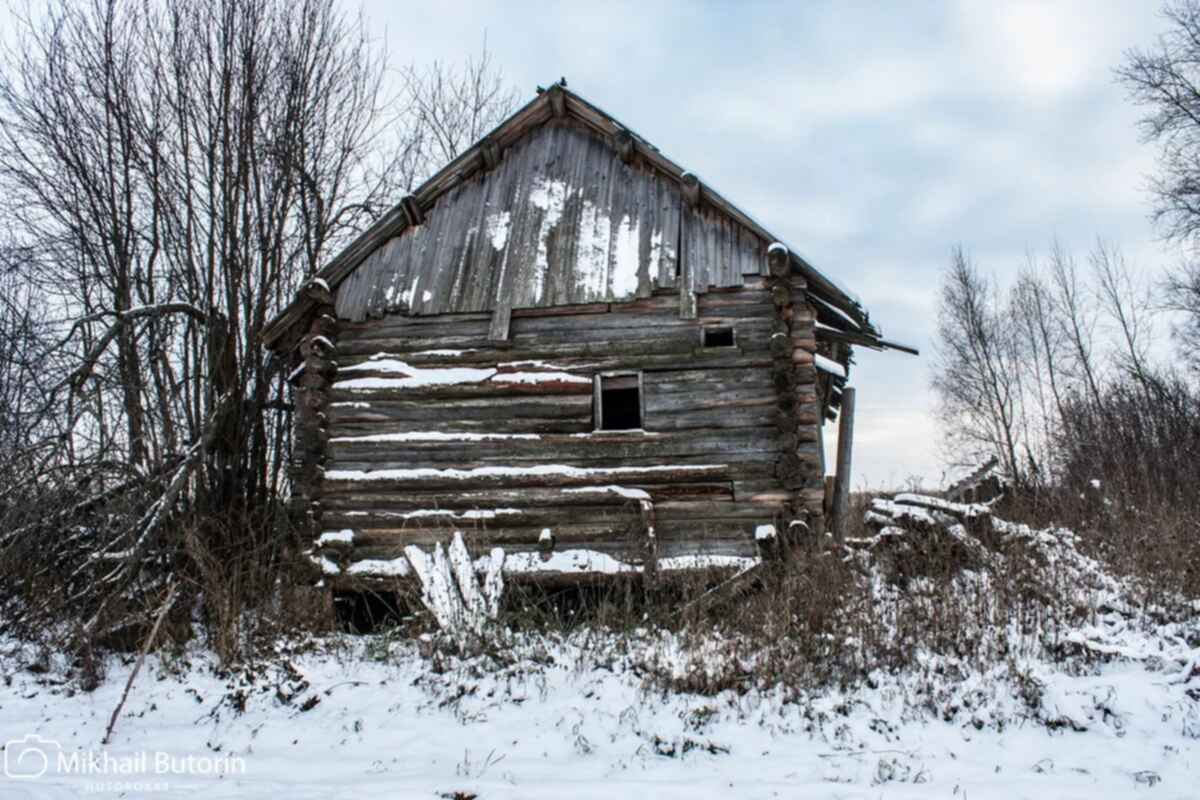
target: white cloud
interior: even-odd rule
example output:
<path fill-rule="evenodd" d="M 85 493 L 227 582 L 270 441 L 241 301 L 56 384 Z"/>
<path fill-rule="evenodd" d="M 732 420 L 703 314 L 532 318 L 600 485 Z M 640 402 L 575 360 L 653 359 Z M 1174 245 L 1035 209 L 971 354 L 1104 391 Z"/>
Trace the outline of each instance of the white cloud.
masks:
<path fill-rule="evenodd" d="M 971 77 L 998 93 L 1027 102 L 1038 103 L 1060 100 L 1066 94 L 1094 89 L 1097 83 L 1110 80 L 1110 69 L 1120 60 L 1123 49 L 1137 43 L 1139 33 L 1147 28 L 1155 3 L 1109 3 L 1104 5 L 1078 0 L 1025 0 L 991 3 L 962 0 L 954 9 L 962 63 L 970 68 Z"/>
<path fill-rule="evenodd" d="M 369 0 L 364 12 L 371 33 L 387 39 L 394 63 L 458 60 L 478 52 L 485 31 L 498 64 L 527 100 L 536 86 L 559 77 L 701 175 L 861 296 L 889 335 L 925 347 L 934 327 L 938 278 L 953 244 L 965 244 L 985 268 L 1015 274 L 1029 249 L 1043 251 L 1054 235 L 1082 256 L 1099 234 L 1120 244 L 1147 270 L 1169 260 L 1149 229 L 1142 177 L 1153 169 L 1152 150 L 1136 143 L 1136 116 L 1110 72 L 1126 47 L 1149 44 L 1162 25 L 1153 2 L 1118 0 L 1104 3 L 961 0 L 950 4 L 701 4 L 685 3 L 531 4 L 478 0 L 453 5 L 413 5 Z M 856 472 L 874 484 L 899 482 L 914 472 L 937 478 L 936 431 L 928 382 L 929 356 L 862 353 L 851 379 L 861 388 Z"/>
<path fill-rule="evenodd" d="M 746 70 L 723 76 L 715 83 L 690 97 L 689 106 L 692 113 L 702 114 L 718 127 L 730 130 L 755 130 L 758 136 L 778 142 L 805 136 L 807 132 L 828 124 L 876 119 L 900 113 L 926 103 L 940 91 L 947 77 L 939 69 L 914 55 L 899 54 L 891 56 L 878 56 L 850 63 L 817 64 L 791 61 L 785 54 L 783 64 L 769 68 L 761 64 L 753 64 Z"/>

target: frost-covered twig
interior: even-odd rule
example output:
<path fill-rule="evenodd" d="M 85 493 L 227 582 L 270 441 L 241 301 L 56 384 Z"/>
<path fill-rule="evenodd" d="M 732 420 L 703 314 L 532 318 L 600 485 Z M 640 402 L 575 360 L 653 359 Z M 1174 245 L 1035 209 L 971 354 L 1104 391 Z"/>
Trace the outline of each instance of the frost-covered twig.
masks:
<path fill-rule="evenodd" d="M 439 542 L 431 555 L 413 544 L 405 548 L 405 555 L 422 586 L 421 600 L 433 614 L 440 628 L 454 634 L 468 632 L 478 635 L 483 631 L 488 622 L 496 617 L 503 588 L 502 569 L 505 557 L 503 549 L 494 548 L 486 568 L 482 586 L 478 582 L 473 564 L 460 531 L 455 531 L 448 555 Z"/>
<path fill-rule="evenodd" d="M 103 558 L 119 561 L 118 565 L 101 579 L 101 583 L 112 584 L 122 577 L 142 556 L 152 540 L 152 535 L 157 529 L 182 492 L 194 468 L 200 463 L 223 411 L 224 404 L 230 399 L 223 395 L 217 401 L 202 432 L 200 439 L 191 446 L 182 461 L 175 469 L 161 496 L 154 501 L 130 531 L 134 537 L 132 545 L 123 551 L 98 553 L 90 561 Z M 111 592 L 99 605 L 84 627 L 86 631 L 93 631 L 112 596 Z M 76 576 L 86 568 L 87 563 L 75 571 Z M 78 594 L 82 595 L 93 588 L 89 585 Z"/>
<path fill-rule="evenodd" d="M 105 502 L 136 486 L 141 480 L 131 480 L 119 484 L 82 500 L 48 517 L 41 517 L 36 521 L 4 533 L 0 535 L 0 549 L 33 530 L 40 529 L 58 522 L 77 520 L 79 516 L 97 505 Z"/>
<path fill-rule="evenodd" d="M 108 744 L 120 712 L 124 705 L 134 682 L 155 639 L 163 621 L 173 604 L 176 596 L 177 584 L 172 584 L 165 599 L 158 612 L 151 630 L 143 644 L 136 663 L 127 681 L 119 701 L 112 714 L 101 743 L 103 746 Z"/>

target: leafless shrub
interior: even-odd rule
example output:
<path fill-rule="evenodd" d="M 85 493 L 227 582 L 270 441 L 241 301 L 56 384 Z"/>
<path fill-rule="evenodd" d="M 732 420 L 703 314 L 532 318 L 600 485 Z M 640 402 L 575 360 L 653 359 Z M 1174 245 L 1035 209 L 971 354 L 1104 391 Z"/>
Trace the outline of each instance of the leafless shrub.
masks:
<path fill-rule="evenodd" d="M 79 619 L 79 637 L 96 641 L 145 618 L 168 575 L 205 601 L 224 656 L 248 639 L 237 620 L 251 598 L 273 596 L 266 574 L 278 574 L 291 555 L 284 517 L 291 416 L 281 364 L 266 355 L 258 337 L 267 320 L 333 252 L 384 213 L 438 157 L 423 126 L 438 122 L 443 150 L 486 124 L 511 101 L 486 51 L 462 73 L 442 64 L 426 73 L 412 67 L 398 99 L 385 97 L 386 59 L 371 41 L 364 21 L 343 15 L 332 0 L 156 0 L 95 0 L 85 3 L 54 0 L 43 16 L 21 22 L 0 67 L 0 207 L 9 225 L 0 242 L 0 345 L 20 341 L 0 358 L 0 449 L 21 468 L 0 485 L 0 562 L 11 569 L 0 583 L 11 601 L 21 600 L 29 631 L 56 619 Z M 36 576 L 27 572 L 16 554 L 36 545 L 42 554 Z"/>
<path fill-rule="evenodd" d="M 940 399 L 948 443 L 964 462 L 996 455 L 1015 481 L 1008 508 L 1017 520 L 1070 526 L 1120 571 L 1155 580 L 1173 590 L 1195 593 L 1195 546 L 1184 538 L 1149 534 L 1153 530 L 1181 531 L 1200 520 L 1200 505 L 1194 493 L 1195 464 L 1200 462 L 1200 393 L 1194 381 L 1154 356 L 1154 325 L 1161 303 L 1116 247 L 1100 242 L 1090 255 L 1087 271 L 1057 244 L 1042 261 L 1032 257 L 1006 298 L 957 250 L 947 275 L 942 300 L 942 352 L 934 370 L 934 387 Z"/>

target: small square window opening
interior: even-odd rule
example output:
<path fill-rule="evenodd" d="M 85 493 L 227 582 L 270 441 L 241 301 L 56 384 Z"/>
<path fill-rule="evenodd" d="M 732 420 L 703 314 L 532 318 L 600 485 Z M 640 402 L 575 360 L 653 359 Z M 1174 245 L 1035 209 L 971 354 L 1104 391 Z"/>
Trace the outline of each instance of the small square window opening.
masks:
<path fill-rule="evenodd" d="M 642 428 L 642 409 L 640 381 L 637 375 L 624 376 L 600 377 L 597 395 L 596 416 L 599 422 L 598 430 L 632 430 Z"/>
<path fill-rule="evenodd" d="M 703 329 L 703 346 L 707 348 L 714 347 L 731 347 L 735 345 L 734 335 L 734 331 L 732 327 L 707 327 Z"/>

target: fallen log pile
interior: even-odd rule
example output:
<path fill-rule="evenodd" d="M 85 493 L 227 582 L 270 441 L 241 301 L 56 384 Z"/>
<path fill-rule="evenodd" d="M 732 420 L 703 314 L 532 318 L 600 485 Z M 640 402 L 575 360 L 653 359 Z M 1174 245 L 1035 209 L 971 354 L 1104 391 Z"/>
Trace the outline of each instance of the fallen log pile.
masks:
<path fill-rule="evenodd" d="M 949 576 L 964 570 L 1002 569 L 1009 558 L 1018 557 L 1044 565 L 1055 558 L 1052 553 L 1065 545 L 1074 553 L 1075 534 L 1065 529 L 1037 530 L 1007 521 L 994 514 L 994 503 L 960 503 L 933 496 L 911 493 L 900 493 L 893 496 L 873 499 L 863 521 L 873 535 L 846 539 L 845 548 L 866 557 L 891 580 L 903 584 L 916 577 Z"/>
<path fill-rule="evenodd" d="M 1014 652 L 1041 652 L 1057 659 L 1081 658 L 1088 662 L 1121 659 L 1140 661 L 1171 675 L 1168 682 L 1183 683 L 1200 676 L 1200 651 L 1196 625 L 1200 612 L 1200 600 L 1173 592 L 1142 577 L 1118 573 L 1086 552 L 1085 538 L 1064 527 L 1035 528 L 996 516 L 996 499 L 985 503 L 961 503 L 926 495 L 903 493 L 873 500 L 863 517 L 870 535 L 847 539 L 839 548 L 844 560 L 860 574 L 860 590 L 869 597 L 875 611 L 894 615 L 884 627 L 913 636 L 928 634 L 913 619 L 937 620 L 958 652 L 982 646 L 994 657 L 1007 657 Z M 1180 651 L 1166 658 L 1159 643 L 1164 635 L 1181 644 Z"/>

